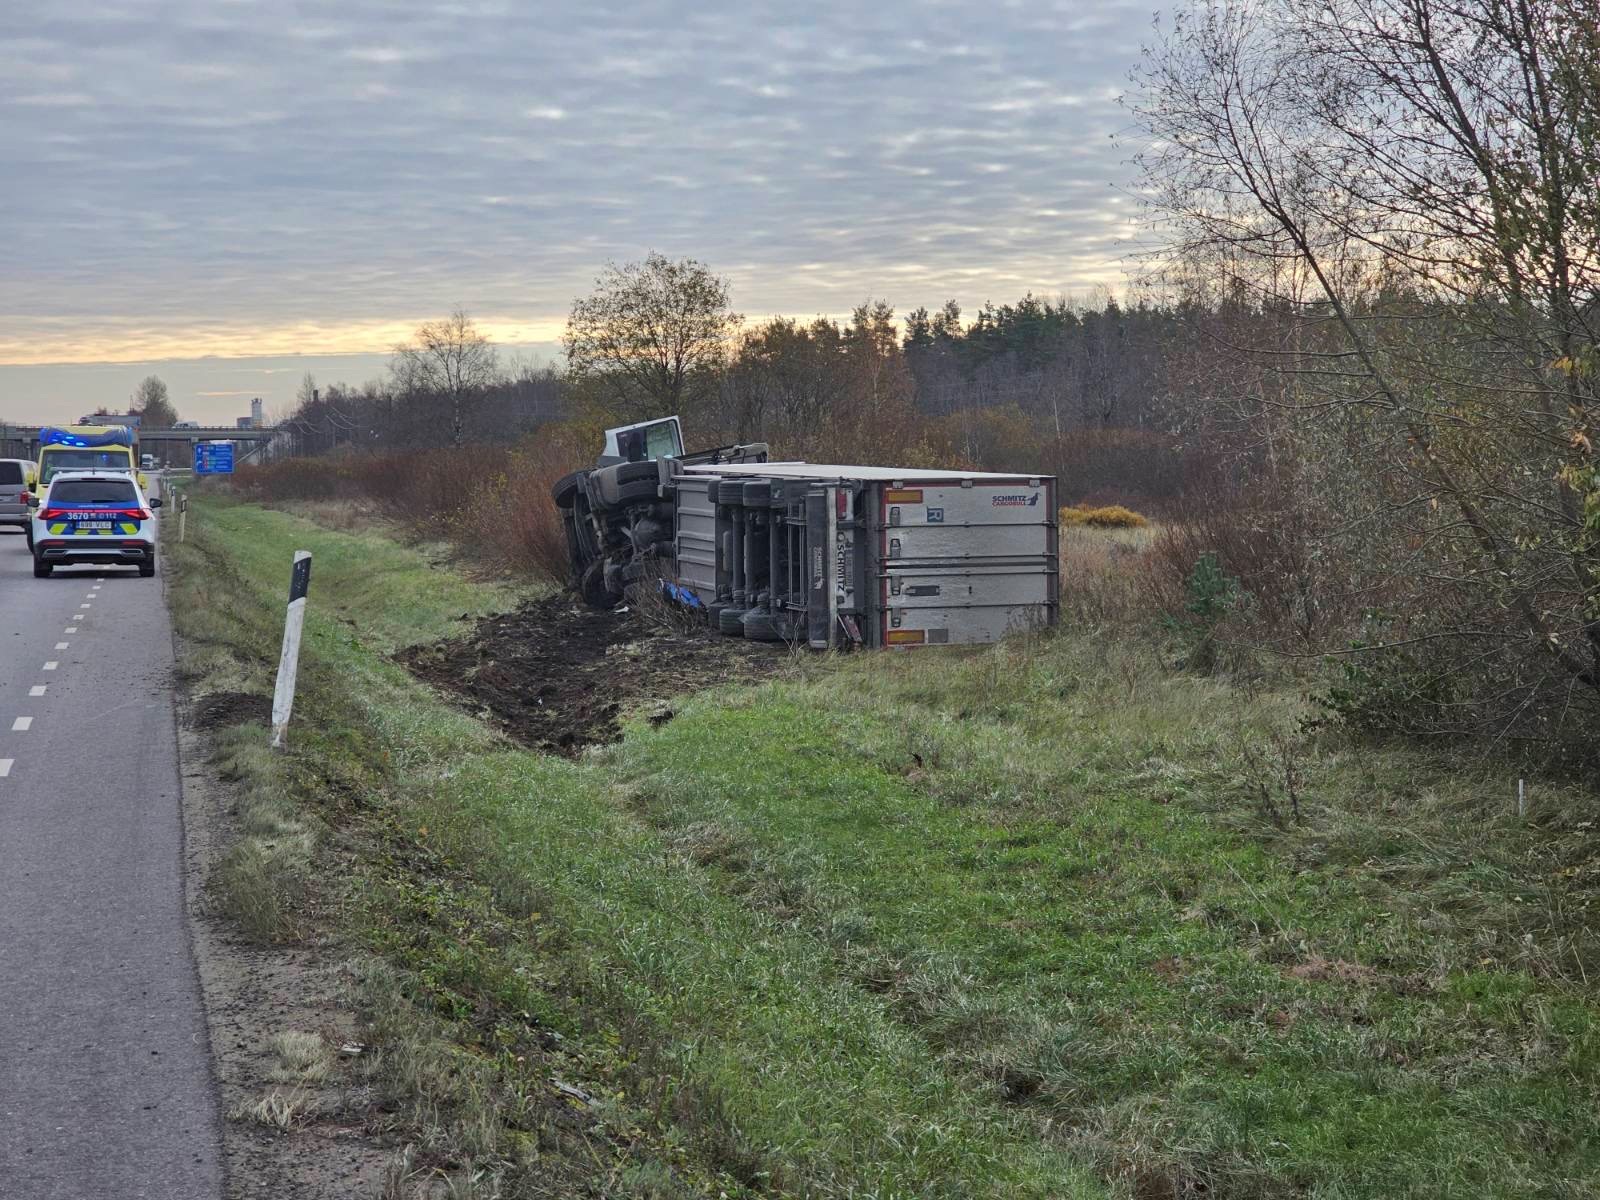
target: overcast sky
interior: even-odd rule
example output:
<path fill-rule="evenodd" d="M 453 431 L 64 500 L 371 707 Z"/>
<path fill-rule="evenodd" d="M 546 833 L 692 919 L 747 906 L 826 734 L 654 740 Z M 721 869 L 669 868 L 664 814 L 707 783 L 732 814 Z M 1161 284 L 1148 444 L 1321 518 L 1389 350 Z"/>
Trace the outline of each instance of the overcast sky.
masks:
<path fill-rule="evenodd" d="M 567 309 L 606 261 L 636 259 L 651 249 L 700 258 L 731 279 L 737 308 L 752 315 L 842 313 L 868 297 L 886 297 L 902 311 L 954 297 L 965 305 L 1121 285 L 1130 229 L 1127 168 L 1111 138 L 1126 122 L 1115 102 L 1150 25 L 1154 2 L 674 2 L 492 3 L 54 0 L 4 5 L 0 18 L 0 240 L 0 416 L 64 418 L 124 398 L 144 372 L 163 373 L 185 414 L 228 416 L 259 392 L 281 407 L 306 369 L 356 383 L 381 371 L 383 351 L 419 321 L 463 305 L 499 340 L 550 352 Z"/>

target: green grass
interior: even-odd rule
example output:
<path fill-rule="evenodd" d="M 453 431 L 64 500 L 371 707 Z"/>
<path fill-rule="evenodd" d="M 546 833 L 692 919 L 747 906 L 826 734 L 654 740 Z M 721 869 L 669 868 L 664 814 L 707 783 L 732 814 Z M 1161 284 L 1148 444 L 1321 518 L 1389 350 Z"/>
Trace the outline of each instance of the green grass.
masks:
<path fill-rule="evenodd" d="M 525 587 L 471 580 L 454 571 L 437 569 L 427 554 L 370 531 L 344 533 L 300 517 L 210 497 L 196 502 L 189 516 L 191 532 L 204 538 L 208 547 L 224 541 L 228 566 L 237 575 L 263 586 L 276 578 L 286 601 L 292 551 L 302 549 L 313 554 L 313 591 L 318 612 L 357 628 L 362 643 L 384 654 L 403 646 L 436 640 L 468 630 L 473 618 L 512 607 L 529 592 Z"/>
<path fill-rule="evenodd" d="M 262 821 L 267 841 L 283 819 L 339 848 L 354 885 L 332 906 L 303 871 L 281 910 L 333 913 L 369 949 L 382 1089 L 426 1155 L 490 1164 L 513 1196 L 576 1184 L 587 1153 L 618 1195 L 1022 1196 L 1119 1195 L 1588 1196 L 1600 1185 L 1600 1026 L 1590 981 L 1600 962 L 1590 906 L 1600 885 L 1593 792 L 1536 781 L 1529 820 L 1511 815 L 1514 781 L 1419 755 L 1304 733 L 1294 691 L 1239 690 L 1165 670 L 1155 653 L 1130 642 L 1066 635 L 980 651 L 816 660 L 782 681 L 675 703 L 676 719 L 574 764 L 511 748 L 382 657 L 512 601 L 510 590 L 470 582 L 371 532 L 352 536 L 247 506 L 203 501 L 190 514 L 202 540 L 175 558 L 193 672 L 261 687 L 292 549 L 316 555 L 306 652 L 306 707 L 288 762 L 237 755 L 237 770 L 299 806 Z M 556 1076 L 594 1095 L 579 1129 L 547 1111 Z"/>
<path fill-rule="evenodd" d="M 1562 959 L 1537 953 L 1541 937 L 1581 971 L 1593 955 L 1592 930 L 1531 901 L 1551 900 L 1545 857 L 1562 836 L 1490 816 L 1504 796 L 1403 753 L 1298 750 L 1305 822 L 1284 830 L 1257 815 L 1250 748 L 1292 730 L 1298 714 L 1277 695 L 1244 700 L 1218 684 L 1105 661 L 1092 643 L 1058 639 L 956 659 L 861 660 L 811 682 L 689 702 L 667 730 L 637 729 L 609 758 L 653 823 L 710 864 L 729 889 L 815 935 L 866 987 L 895 997 L 904 1020 L 963 1073 L 1072 1132 L 1067 1141 L 1112 1176 L 1203 1182 L 1224 1194 L 1435 1195 L 1470 1185 L 1475 1195 L 1581 1194 L 1599 1180 L 1600 1024 L 1588 989 L 1547 975 Z M 1383 788 L 1449 787 L 1455 808 L 1477 807 L 1471 826 L 1449 830 L 1422 799 L 1397 819 L 1372 812 L 1372 775 Z M 1583 808 L 1546 822 L 1565 825 L 1572 855 L 1593 847 L 1579 826 L 1594 800 L 1575 791 L 1558 799 Z"/>

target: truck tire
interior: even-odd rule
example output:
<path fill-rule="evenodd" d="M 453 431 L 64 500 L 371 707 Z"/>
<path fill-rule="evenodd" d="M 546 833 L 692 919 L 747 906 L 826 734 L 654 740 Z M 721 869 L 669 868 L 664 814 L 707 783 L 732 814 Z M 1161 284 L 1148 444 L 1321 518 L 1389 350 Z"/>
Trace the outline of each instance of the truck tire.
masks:
<path fill-rule="evenodd" d="M 783 637 L 773 615 L 769 612 L 758 609 L 751 609 L 743 615 L 743 636 L 750 640 L 761 641 L 782 641 Z"/>
<path fill-rule="evenodd" d="M 716 500 L 718 504 L 737 505 L 743 503 L 744 485 L 742 481 L 725 479 L 718 482 Z"/>
<path fill-rule="evenodd" d="M 747 482 L 741 485 L 743 490 L 743 502 L 747 507 L 762 508 L 770 507 L 772 503 L 772 484 L 765 481 L 758 482 Z"/>
<path fill-rule="evenodd" d="M 581 470 L 571 472 L 563 476 L 553 485 L 551 493 L 553 501 L 559 508 L 570 509 L 579 493 L 582 479 L 587 472 Z"/>
<path fill-rule="evenodd" d="M 725 608 L 719 612 L 717 619 L 717 627 L 719 632 L 728 636 L 744 636 L 743 618 L 746 610 L 734 608 Z"/>

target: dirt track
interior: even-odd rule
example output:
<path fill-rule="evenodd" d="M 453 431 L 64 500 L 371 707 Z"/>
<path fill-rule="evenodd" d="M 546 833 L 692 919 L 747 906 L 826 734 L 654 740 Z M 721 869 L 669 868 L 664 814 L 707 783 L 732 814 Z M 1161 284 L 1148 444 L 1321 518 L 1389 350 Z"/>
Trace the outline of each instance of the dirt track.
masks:
<path fill-rule="evenodd" d="M 404 651 L 399 660 L 424 680 L 487 708 L 501 728 L 525 745 L 572 756 L 587 746 L 620 739 L 620 715 L 657 701 L 661 708 L 652 719 L 671 719 L 664 702 L 672 696 L 731 681 L 757 678 L 785 662 L 787 647 L 719 637 L 695 627 L 676 628 L 654 613 L 648 619 L 636 611 L 598 611 L 587 608 L 567 593 L 528 604 L 514 612 L 482 619 L 471 636 Z"/>

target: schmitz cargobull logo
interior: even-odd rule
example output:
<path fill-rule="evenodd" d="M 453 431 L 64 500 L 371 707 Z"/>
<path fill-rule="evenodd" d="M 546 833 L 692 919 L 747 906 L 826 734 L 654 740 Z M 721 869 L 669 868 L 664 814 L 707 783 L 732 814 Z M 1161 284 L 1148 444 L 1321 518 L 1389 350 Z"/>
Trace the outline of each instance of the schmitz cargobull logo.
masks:
<path fill-rule="evenodd" d="M 1031 507 L 1037 504 L 1039 496 L 1038 492 L 1024 493 L 998 494 L 992 497 L 991 504 L 996 507 Z"/>

